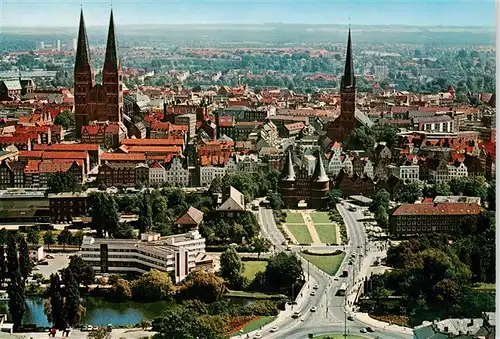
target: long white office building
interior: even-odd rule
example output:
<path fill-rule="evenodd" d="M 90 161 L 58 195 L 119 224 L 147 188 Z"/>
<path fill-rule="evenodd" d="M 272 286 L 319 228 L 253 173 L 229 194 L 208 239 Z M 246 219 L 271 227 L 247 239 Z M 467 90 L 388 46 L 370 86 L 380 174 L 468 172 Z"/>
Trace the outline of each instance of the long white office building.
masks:
<path fill-rule="evenodd" d="M 128 273 L 136 273 L 141 274 L 154 269 L 174 274 L 175 282 L 181 281 L 194 269 L 200 267 L 206 268 L 212 264 L 212 259 L 205 254 L 205 239 L 199 233 L 197 229 L 187 233 L 164 237 L 157 233 L 142 233 L 140 239 L 127 240 L 121 239 L 105 239 L 89 237 L 84 237 L 80 253 L 84 261 L 88 262 L 93 267 L 94 272 L 102 274 L 109 273 L 123 274 Z"/>

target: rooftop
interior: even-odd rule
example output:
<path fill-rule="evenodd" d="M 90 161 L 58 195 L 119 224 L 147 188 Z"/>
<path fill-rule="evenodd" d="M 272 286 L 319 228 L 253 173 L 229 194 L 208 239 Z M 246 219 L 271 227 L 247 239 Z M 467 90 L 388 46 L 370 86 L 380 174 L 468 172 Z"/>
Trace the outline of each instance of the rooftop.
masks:
<path fill-rule="evenodd" d="M 481 213 L 482 211 L 481 207 L 477 204 L 473 203 L 436 203 L 432 204 L 403 204 L 396 209 L 393 214 L 394 216 L 413 215 L 476 215 Z"/>

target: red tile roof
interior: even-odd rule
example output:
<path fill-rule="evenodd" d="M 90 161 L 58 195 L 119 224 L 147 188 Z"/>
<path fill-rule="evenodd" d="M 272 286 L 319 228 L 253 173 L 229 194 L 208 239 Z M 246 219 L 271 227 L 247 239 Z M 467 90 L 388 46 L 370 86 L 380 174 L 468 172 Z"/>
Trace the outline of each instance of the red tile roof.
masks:
<path fill-rule="evenodd" d="M 42 159 L 81 159 L 83 160 L 88 158 L 88 152 L 86 151 L 74 152 L 68 152 L 48 151 L 44 151 L 42 155 Z"/>
<path fill-rule="evenodd" d="M 177 146 L 129 146 L 127 150 L 131 153 L 141 153 L 150 152 L 171 153 L 179 153 L 182 151 L 181 147 Z"/>
<path fill-rule="evenodd" d="M 121 142 L 122 145 L 133 146 L 183 146 L 184 144 L 184 140 L 182 139 L 170 138 L 163 138 L 159 139 L 123 139 Z"/>
<path fill-rule="evenodd" d="M 52 145 L 44 144 L 35 144 L 33 148 L 35 150 L 58 151 L 98 151 L 100 147 L 98 144 L 50 144 Z"/>
<path fill-rule="evenodd" d="M 145 154 L 141 153 L 102 153 L 101 156 L 101 160 L 104 161 L 144 161 L 147 159 L 146 158 Z"/>
<path fill-rule="evenodd" d="M 41 158 L 43 154 L 43 151 L 20 151 L 18 156 L 21 158 Z"/>
<path fill-rule="evenodd" d="M 476 215 L 481 213 L 482 211 L 481 207 L 477 204 L 469 203 L 441 203 L 439 204 L 404 204 L 400 206 L 394 211 L 393 215 L 397 216 L 412 215 Z"/>

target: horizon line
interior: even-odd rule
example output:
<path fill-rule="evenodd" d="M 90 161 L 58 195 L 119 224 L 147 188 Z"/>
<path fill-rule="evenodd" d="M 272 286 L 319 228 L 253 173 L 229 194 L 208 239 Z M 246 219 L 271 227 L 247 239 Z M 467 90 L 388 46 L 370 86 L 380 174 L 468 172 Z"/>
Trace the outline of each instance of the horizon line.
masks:
<path fill-rule="evenodd" d="M 286 23 L 279 22 L 257 23 L 233 23 L 229 22 L 209 23 L 201 23 L 187 22 L 178 24 L 166 23 L 131 24 L 120 24 L 115 23 L 115 26 L 137 26 L 141 27 L 152 26 L 186 26 L 190 25 L 207 26 L 223 25 L 244 26 L 253 26 L 276 25 L 286 25 L 309 26 L 326 26 L 349 27 L 349 24 L 333 24 L 317 23 L 319 24 L 311 23 L 292 23 L 294 22 Z M 356 27 L 397 27 L 420 28 L 424 27 L 459 28 L 491 28 L 495 29 L 496 25 L 483 25 L 479 24 L 475 25 L 474 24 L 470 25 L 429 25 L 387 24 L 363 24 L 351 26 L 355 32 Z M 21 26 L 1 25 L 2 29 L 9 28 L 70 28 L 78 27 L 78 25 L 45 26 Z M 108 27 L 108 24 L 104 24 L 100 25 L 90 25 L 86 28 L 99 27 Z"/>

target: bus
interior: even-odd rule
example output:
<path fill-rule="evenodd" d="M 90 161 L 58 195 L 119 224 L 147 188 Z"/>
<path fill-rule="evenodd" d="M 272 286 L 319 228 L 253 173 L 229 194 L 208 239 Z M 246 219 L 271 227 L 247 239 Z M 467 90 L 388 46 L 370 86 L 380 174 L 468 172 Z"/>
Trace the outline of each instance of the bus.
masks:
<path fill-rule="evenodd" d="M 346 283 L 342 283 L 340 287 L 337 292 L 337 295 L 340 296 L 345 296 L 346 294 L 347 285 Z"/>

